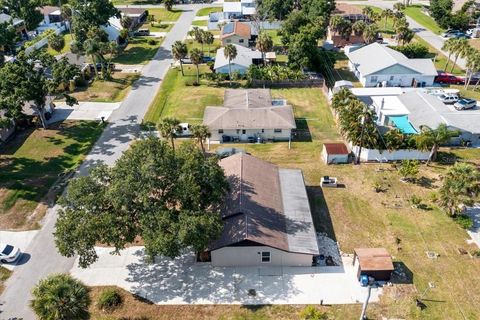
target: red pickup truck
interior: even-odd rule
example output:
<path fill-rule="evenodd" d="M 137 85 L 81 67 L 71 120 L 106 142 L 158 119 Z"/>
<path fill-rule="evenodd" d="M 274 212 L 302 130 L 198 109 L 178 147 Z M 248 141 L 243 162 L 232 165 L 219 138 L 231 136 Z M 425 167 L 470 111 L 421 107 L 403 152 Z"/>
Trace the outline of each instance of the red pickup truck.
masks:
<path fill-rule="evenodd" d="M 439 83 L 452 84 L 464 84 L 465 81 L 464 78 L 458 77 L 454 75 L 447 73 L 439 73 L 435 78 L 435 82 Z"/>

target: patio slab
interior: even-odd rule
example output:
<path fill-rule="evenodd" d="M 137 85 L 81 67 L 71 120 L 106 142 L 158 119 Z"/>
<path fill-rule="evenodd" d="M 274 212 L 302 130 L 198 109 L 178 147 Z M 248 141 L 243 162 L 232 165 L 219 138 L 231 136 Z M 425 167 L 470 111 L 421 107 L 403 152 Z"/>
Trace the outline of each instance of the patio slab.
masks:
<path fill-rule="evenodd" d="M 157 304 L 171 305 L 176 304 L 317 304 L 349 304 L 362 302 L 368 290 L 360 286 L 356 278 L 356 269 L 351 266 L 351 257 L 343 257 L 344 267 L 213 267 L 208 263 L 195 263 L 195 257 L 191 252 L 173 260 L 167 258 L 157 259 L 152 265 L 146 262 L 143 247 L 132 247 L 121 251 L 120 255 L 111 255 L 112 248 L 96 248 L 100 259 L 87 269 L 78 268 L 77 263 L 71 271 L 72 275 L 91 286 L 114 285 L 141 296 Z M 377 302 L 382 288 L 373 288 L 370 302 Z M 251 289 L 255 289 L 255 296 L 249 295 Z"/>
<path fill-rule="evenodd" d="M 466 214 L 471 217 L 473 221 L 473 225 L 471 229 L 466 231 L 470 236 L 471 237 L 473 242 L 480 248 L 480 204 L 476 204 L 472 207 L 468 207 L 466 210 Z"/>

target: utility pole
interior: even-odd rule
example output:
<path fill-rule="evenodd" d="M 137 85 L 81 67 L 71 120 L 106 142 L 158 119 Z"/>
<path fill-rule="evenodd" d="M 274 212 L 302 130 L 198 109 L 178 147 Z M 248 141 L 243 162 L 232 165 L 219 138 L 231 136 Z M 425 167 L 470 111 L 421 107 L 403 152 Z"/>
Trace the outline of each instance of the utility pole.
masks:
<path fill-rule="evenodd" d="M 364 132 L 365 126 L 365 115 L 367 111 L 367 107 L 366 104 L 363 110 L 363 114 L 361 117 L 361 123 L 362 127 L 361 128 L 360 143 L 359 150 L 357 156 L 357 158 L 355 164 L 358 165 L 360 164 L 360 158 L 362 149 Z"/>
<path fill-rule="evenodd" d="M 360 318 L 360 320 L 364 320 L 367 319 L 366 316 L 366 312 L 367 308 L 371 293 L 371 285 L 368 285 L 368 290 L 366 300 L 365 300 L 362 308 L 362 312 Z"/>

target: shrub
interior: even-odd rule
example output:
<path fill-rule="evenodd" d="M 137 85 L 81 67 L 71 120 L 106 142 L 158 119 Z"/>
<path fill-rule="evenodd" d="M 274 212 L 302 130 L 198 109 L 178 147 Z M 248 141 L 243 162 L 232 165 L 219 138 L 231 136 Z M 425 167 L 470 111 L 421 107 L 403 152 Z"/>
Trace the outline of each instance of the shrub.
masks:
<path fill-rule="evenodd" d="M 104 311 L 110 312 L 120 305 L 121 305 L 122 301 L 122 297 L 121 296 L 116 289 L 105 289 L 100 295 L 98 299 L 97 304 L 98 308 Z"/>
<path fill-rule="evenodd" d="M 412 206 L 416 208 L 421 205 L 422 199 L 414 194 L 410 197 L 409 201 L 412 205 Z"/>
<path fill-rule="evenodd" d="M 473 220 L 468 216 L 464 214 L 462 214 L 455 216 L 454 219 L 457 224 L 464 229 L 470 229 L 473 225 Z"/>
<path fill-rule="evenodd" d="M 302 319 L 309 320 L 321 320 L 328 319 L 327 315 L 319 310 L 313 306 L 312 305 L 308 305 L 301 311 L 300 316 Z"/>
<path fill-rule="evenodd" d="M 409 44 L 402 46 L 392 46 L 391 48 L 402 53 L 409 58 L 425 58 L 429 53 L 429 49 L 424 45 L 420 43 L 409 43 Z"/>
<path fill-rule="evenodd" d="M 414 180 L 417 175 L 419 171 L 419 161 L 417 160 L 403 160 L 399 172 L 402 177 L 407 180 Z"/>
<path fill-rule="evenodd" d="M 152 45 L 152 46 L 157 44 L 157 41 L 155 39 L 149 38 L 151 39 L 148 39 L 147 43 L 150 45 Z"/>

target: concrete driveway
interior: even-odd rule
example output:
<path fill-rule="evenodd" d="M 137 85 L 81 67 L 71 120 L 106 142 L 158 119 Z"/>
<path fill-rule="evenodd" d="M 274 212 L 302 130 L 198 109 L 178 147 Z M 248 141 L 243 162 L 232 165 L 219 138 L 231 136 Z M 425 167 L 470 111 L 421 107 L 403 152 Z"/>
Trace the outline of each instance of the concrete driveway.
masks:
<path fill-rule="evenodd" d="M 470 236 L 471 237 L 473 242 L 480 248 L 480 204 L 476 204 L 472 207 L 467 208 L 466 213 L 467 215 L 471 217 L 473 221 L 473 225 L 471 229 L 466 231 Z"/>
<path fill-rule="evenodd" d="M 49 123 L 59 122 L 65 120 L 100 120 L 102 116 L 107 121 L 113 111 L 120 107 L 121 103 L 111 103 L 89 102 L 81 102 L 77 105 L 71 106 L 66 105 L 63 101 L 58 103 L 55 103 L 56 107 L 52 117 L 49 121 Z"/>
<path fill-rule="evenodd" d="M 361 287 L 356 278 L 356 270 L 351 265 L 351 258 L 344 258 L 344 267 L 243 267 L 239 268 L 227 267 L 213 267 L 207 263 L 195 263 L 195 255 L 187 254 L 174 260 L 166 259 L 159 259 L 153 264 L 148 264 L 145 260 L 144 247 L 132 247 L 121 251 L 121 255 L 111 255 L 111 248 L 96 248 L 100 259 L 88 269 L 82 269 L 76 266 L 71 271 L 72 275 L 89 285 L 115 285 L 137 294 L 157 304 L 318 304 L 349 304 L 362 302 L 366 295 L 366 289 Z M 371 302 L 378 301 L 382 288 L 372 289 Z M 256 297 L 248 294 L 250 289 L 255 289 Z"/>
<path fill-rule="evenodd" d="M 13 270 L 16 266 L 24 264 L 30 259 L 30 254 L 26 250 L 33 239 L 37 234 L 39 230 L 33 230 L 31 231 L 21 231 L 17 232 L 9 231 L 0 231 L 0 243 L 13 245 L 14 246 L 20 248 L 23 254 L 18 260 L 13 263 L 0 264 L 7 269 Z"/>

